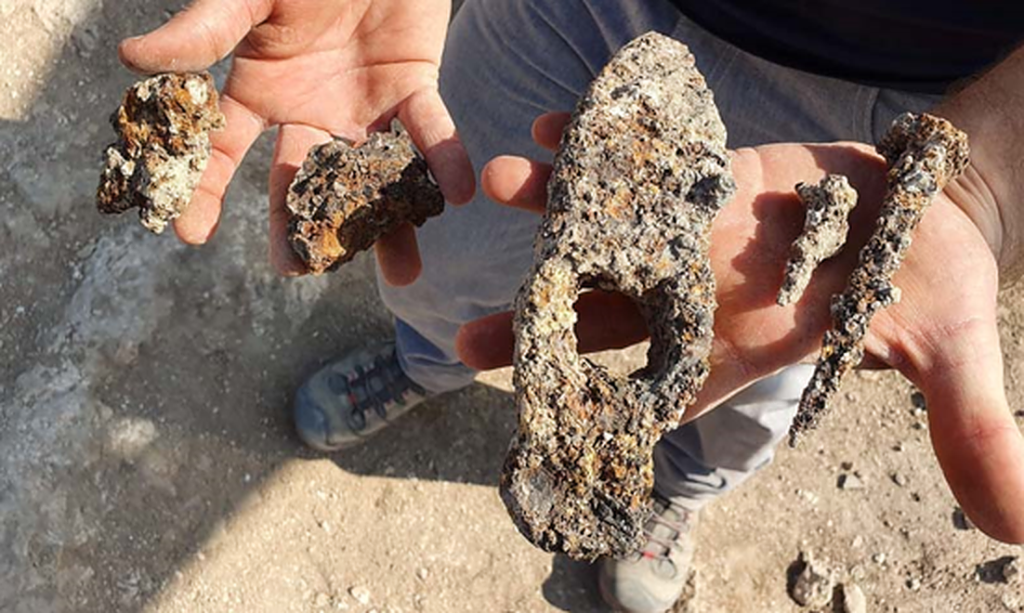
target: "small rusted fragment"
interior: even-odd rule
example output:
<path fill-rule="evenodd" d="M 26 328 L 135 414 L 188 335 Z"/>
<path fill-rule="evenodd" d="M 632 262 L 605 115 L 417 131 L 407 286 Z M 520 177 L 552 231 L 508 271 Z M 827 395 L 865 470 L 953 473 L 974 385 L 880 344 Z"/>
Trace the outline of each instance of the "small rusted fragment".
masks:
<path fill-rule="evenodd" d="M 219 109 L 217 93 L 211 76 L 206 72 L 199 74 L 160 74 L 138 82 L 126 91 L 121 106 L 111 118 L 118 140 L 106 149 L 106 160 L 97 194 L 97 208 L 104 213 L 120 213 L 138 206 L 141 224 L 154 233 L 162 233 L 168 222 L 180 216 L 190 202 L 211 155 L 210 131 L 224 128 L 225 120 Z"/>
<path fill-rule="evenodd" d="M 888 161 L 887 190 L 875 231 L 861 252 L 858 265 L 851 274 L 844 292 L 834 297 L 831 306 L 833 326 L 825 335 L 821 352 L 814 375 L 804 392 L 799 409 L 790 430 L 790 445 L 795 446 L 803 432 L 817 427 L 841 385 L 843 377 L 863 359 L 863 343 L 872 317 L 880 310 L 899 301 L 900 291 L 891 281 L 899 268 L 911 243 L 911 235 L 934 198 L 951 181 L 965 170 L 969 162 L 968 136 L 946 120 L 931 115 L 906 113 L 899 116 L 877 147 L 878 152 Z"/>
<path fill-rule="evenodd" d="M 390 131 L 374 133 L 359 146 L 343 139 L 336 139 L 312 148 L 288 190 L 289 242 L 312 273 L 319 274 L 348 262 L 359 252 L 368 249 L 381 237 L 408 222 L 420 227 L 429 217 L 440 215 L 444 207 L 443 195 L 429 173 L 426 161 L 416 150 L 409 136 L 396 120 Z"/>
<path fill-rule="evenodd" d="M 708 257 L 710 228 L 715 215 L 734 193 L 725 132 L 709 91 L 686 45 L 651 32 L 622 47 L 580 100 L 555 158 L 546 217 L 536 237 L 533 268 L 516 299 L 514 373 L 519 425 L 502 470 L 501 495 L 517 527 L 536 546 L 582 559 L 632 554 L 644 543 L 642 527 L 652 510 L 653 448 L 664 432 L 677 426 L 685 408 L 693 402 L 708 373 L 715 302 L 715 282 Z M 652 334 L 647 366 L 627 379 L 615 377 L 578 354 L 573 306 L 582 288 L 590 286 L 621 292 L 636 302 Z"/>
<path fill-rule="evenodd" d="M 790 258 L 787 264 L 784 280 L 777 296 L 777 303 L 781 306 L 789 305 L 799 300 L 807 286 L 814 271 L 820 263 L 838 253 L 846 242 L 848 231 L 848 216 L 857 203 L 857 193 L 844 175 L 827 175 L 816 185 L 800 183 L 794 188 L 806 209 L 804 230 L 793 243 Z"/>

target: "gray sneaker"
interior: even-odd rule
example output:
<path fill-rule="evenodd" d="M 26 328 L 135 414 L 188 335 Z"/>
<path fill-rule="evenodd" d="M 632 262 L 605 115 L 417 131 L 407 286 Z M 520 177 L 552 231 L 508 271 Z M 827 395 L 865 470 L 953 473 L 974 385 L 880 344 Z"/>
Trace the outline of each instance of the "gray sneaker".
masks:
<path fill-rule="evenodd" d="M 697 514 L 654 494 L 655 512 L 645 526 L 645 531 L 648 541 L 641 551 L 621 560 L 606 558 L 599 562 L 599 587 L 605 602 L 616 610 L 631 613 L 663 613 L 669 610 L 681 596 L 689 577 L 694 548 L 691 533 L 697 521 Z"/>
<path fill-rule="evenodd" d="M 400 366 L 393 341 L 370 348 L 362 348 L 328 364 L 309 378 L 297 391 L 294 403 L 294 419 L 298 434 L 307 445 L 322 451 L 333 451 L 356 445 L 372 434 L 382 429 L 428 397 L 428 392 L 405 375 Z"/>

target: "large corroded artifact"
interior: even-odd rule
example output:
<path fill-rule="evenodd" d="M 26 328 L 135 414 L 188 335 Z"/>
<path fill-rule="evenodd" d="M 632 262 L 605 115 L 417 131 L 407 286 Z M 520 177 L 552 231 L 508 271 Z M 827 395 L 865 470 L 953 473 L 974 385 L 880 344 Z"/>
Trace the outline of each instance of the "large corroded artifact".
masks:
<path fill-rule="evenodd" d="M 212 77 L 207 73 L 195 74 L 162 74 L 140 81 L 126 91 L 121 106 L 111 118 L 118 140 L 106 149 L 106 160 L 97 194 L 97 208 L 104 213 L 121 213 L 138 206 L 141 224 L 154 233 L 162 233 L 168 223 L 182 214 L 188 205 L 207 165 L 212 151 L 210 132 L 224 127 L 225 119 L 219 110 L 217 94 Z"/>
<path fill-rule="evenodd" d="M 683 44 L 651 32 L 622 47 L 583 96 L 564 135 L 550 182 L 547 214 L 536 238 L 533 268 L 516 299 L 514 375 L 519 424 L 503 469 L 500 492 L 519 530 L 538 547 L 589 560 L 600 555 L 622 556 L 637 550 L 643 543 L 642 526 L 651 513 L 652 449 L 663 433 L 677 426 L 685 408 L 693 402 L 708 373 L 716 286 L 708 257 L 710 227 L 715 216 L 735 191 L 726 148 L 726 131 L 692 55 Z M 635 300 L 652 334 L 647 366 L 627 379 L 614 377 L 577 353 L 574 304 L 582 288 L 590 286 L 619 291 Z"/>
<path fill-rule="evenodd" d="M 821 262 L 837 254 L 845 244 L 849 229 L 848 218 L 857 201 L 857 193 L 844 175 L 828 175 L 816 185 L 800 183 L 795 188 L 799 198 L 806 208 L 805 225 L 803 231 L 793 243 L 783 282 L 777 296 L 777 303 L 781 306 L 789 305 L 799 300 L 807 286 L 813 273 Z"/>
<path fill-rule="evenodd" d="M 396 120 L 390 131 L 371 134 L 367 140 L 357 146 L 345 139 L 336 139 L 311 149 L 306 160 L 290 186 L 287 197 L 290 244 L 312 273 L 320 273 L 337 267 L 349 261 L 359 252 L 370 248 L 377 239 L 408 222 L 420 227 L 429 217 L 441 214 L 444 207 L 443 195 L 429 173 L 426 161 L 417 151 L 407 133 Z"/>
<path fill-rule="evenodd" d="M 817 426 L 840 388 L 843 377 L 863 359 L 863 343 L 872 318 L 880 310 L 899 301 L 900 291 L 891 281 L 899 268 L 911 243 L 911 235 L 934 198 L 952 180 L 964 172 L 969 160 L 967 136 L 946 120 L 930 115 L 905 113 L 897 118 L 876 149 L 888 162 L 887 189 L 875 231 L 860 253 L 859 264 L 851 274 L 844 292 L 834 297 L 831 307 L 833 326 L 825 335 L 816 370 L 802 397 L 799 410 L 790 429 L 790 445 L 796 445 L 802 433 Z"/>

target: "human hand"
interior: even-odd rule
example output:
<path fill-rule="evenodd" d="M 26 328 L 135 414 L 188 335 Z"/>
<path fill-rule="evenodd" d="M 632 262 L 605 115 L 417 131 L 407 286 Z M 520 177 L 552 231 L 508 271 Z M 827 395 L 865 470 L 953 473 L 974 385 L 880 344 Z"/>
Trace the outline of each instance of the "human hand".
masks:
<path fill-rule="evenodd" d="M 270 251 L 272 263 L 282 274 L 297 275 L 307 270 L 288 245 L 285 197 L 289 185 L 311 146 L 330 140 L 333 135 L 361 141 L 367 133 L 387 127 L 393 117 L 398 116 L 423 154 L 447 201 L 455 205 L 469 202 L 475 188 L 472 167 L 437 89 L 438 69 L 450 11 L 450 0 L 199 0 L 152 33 L 122 41 L 119 50 L 123 64 L 142 73 L 202 71 L 233 52 L 232 66 L 221 96 L 221 108 L 228 122 L 225 130 L 212 134 L 213 154 L 190 206 L 175 223 L 176 234 L 186 243 L 203 244 L 217 229 L 224 194 L 233 175 L 251 145 L 266 128 L 279 127 L 269 180 L 270 204 Z M 413 282 L 421 267 L 413 226 L 407 225 L 377 242 L 376 253 L 386 280 L 397 286 Z"/>
<path fill-rule="evenodd" d="M 739 190 L 712 227 L 711 252 L 718 301 L 710 375 L 695 406 L 689 407 L 683 420 L 692 420 L 743 387 L 790 364 L 816 356 L 821 336 L 830 324 L 830 296 L 841 291 L 862 247 L 873 229 L 884 190 L 885 162 L 865 144 L 842 143 L 827 145 L 780 144 L 736 151 L 731 162 Z M 1004 541 L 1024 543 L 1024 442 L 1012 417 L 1003 388 L 1003 366 L 996 320 L 996 297 L 1000 280 L 992 247 L 1001 241 L 965 200 L 972 191 L 955 185 L 937 198 L 914 235 L 914 242 L 895 281 L 902 291 L 902 301 L 876 316 L 866 342 L 867 362 L 897 369 L 922 390 L 928 400 L 931 440 L 949 485 L 969 516 L 985 533 Z M 802 229 L 804 212 L 792 189 L 798 181 L 814 182 L 827 173 L 846 174 L 861 195 L 853 216 L 849 244 L 842 254 L 820 266 L 800 303 L 783 308 L 774 304 L 792 241 Z M 647 333 L 641 316 L 626 297 L 602 292 L 591 292 L 579 298 L 577 332 L 581 352 L 621 347 L 643 340 Z M 492 161 L 482 172 L 483 189 L 497 202 L 542 213 L 551 166 L 506 156 Z M 502 313 L 464 325 L 456 342 L 463 362 L 484 370 L 510 364 L 512 351 L 511 313 Z M 568 116 L 556 113 L 541 117 L 534 125 L 535 141 L 554 150 Z"/>

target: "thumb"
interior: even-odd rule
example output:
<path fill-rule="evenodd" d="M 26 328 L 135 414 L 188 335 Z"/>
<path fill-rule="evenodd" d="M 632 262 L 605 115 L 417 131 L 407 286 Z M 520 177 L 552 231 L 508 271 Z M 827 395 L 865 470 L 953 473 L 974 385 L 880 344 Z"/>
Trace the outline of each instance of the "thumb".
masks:
<path fill-rule="evenodd" d="M 194 72 L 204 70 L 228 55 L 249 32 L 254 27 L 269 17 L 273 3 L 268 0 L 196 0 L 193 4 L 159 28 L 145 35 L 126 39 L 119 45 L 119 54 L 122 62 L 132 70 L 144 73 L 169 72 Z"/>
<path fill-rule="evenodd" d="M 988 535 L 1005 542 L 1024 543 L 1024 447 L 1024 442 L 1009 409 L 1003 385 L 1003 362 L 994 307 L 986 315 L 943 330 L 926 338 L 926 346 L 934 348 L 936 354 L 928 358 L 918 374 L 928 403 L 931 438 L 938 459 L 951 489 L 969 517 Z"/>

